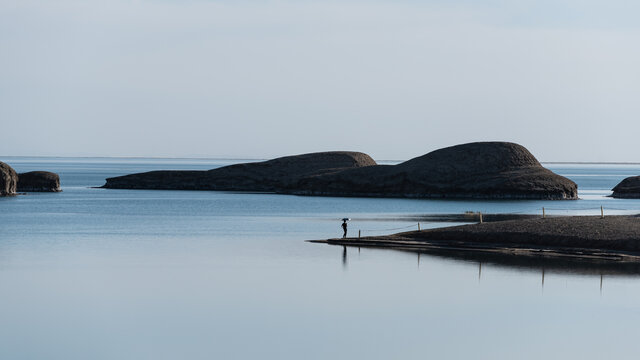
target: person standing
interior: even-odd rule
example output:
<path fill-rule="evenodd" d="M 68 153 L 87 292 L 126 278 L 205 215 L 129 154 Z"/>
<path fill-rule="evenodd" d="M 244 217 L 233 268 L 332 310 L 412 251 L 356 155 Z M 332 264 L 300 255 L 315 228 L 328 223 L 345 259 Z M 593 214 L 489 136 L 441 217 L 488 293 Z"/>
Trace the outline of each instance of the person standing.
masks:
<path fill-rule="evenodd" d="M 348 237 L 347 236 L 347 220 L 345 219 L 343 219 L 343 221 L 342 225 L 341 225 L 344 232 L 343 237 L 344 238 Z"/>

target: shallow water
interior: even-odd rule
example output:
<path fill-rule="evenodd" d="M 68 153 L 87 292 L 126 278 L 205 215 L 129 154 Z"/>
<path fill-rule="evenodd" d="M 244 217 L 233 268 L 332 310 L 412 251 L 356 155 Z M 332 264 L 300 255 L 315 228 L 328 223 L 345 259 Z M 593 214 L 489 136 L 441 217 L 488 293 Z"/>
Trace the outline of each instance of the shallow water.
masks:
<path fill-rule="evenodd" d="M 581 201 L 481 201 L 337 198 L 218 192 L 110 190 L 90 188 L 102 185 L 106 177 L 157 169 L 207 169 L 236 162 L 231 160 L 58 158 L 2 158 L 18 171 L 47 170 L 61 174 L 63 193 L 29 195 L 0 199 L 0 359 L 256 359 L 346 359 L 489 358 L 493 359 L 584 358 L 633 358 L 639 318 L 640 280 L 635 269 L 612 269 L 598 265 L 519 262 L 445 254 L 435 255 L 368 249 L 346 249 L 302 241 L 341 235 L 339 218 L 350 217 L 350 233 L 376 234 L 417 227 L 416 218 L 428 214 L 479 211 L 486 213 L 512 212 L 538 214 L 544 206 L 548 214 L 599 214 L 602 205 L 606 214 L 640 213 L 640 201 L 607 198 L 611 188 L 626 176 L 640 174 L 640 165 L 550 164 L 546 166 L 578 183 Z M 421 223 L 422 228 L 453 224 Z"/>

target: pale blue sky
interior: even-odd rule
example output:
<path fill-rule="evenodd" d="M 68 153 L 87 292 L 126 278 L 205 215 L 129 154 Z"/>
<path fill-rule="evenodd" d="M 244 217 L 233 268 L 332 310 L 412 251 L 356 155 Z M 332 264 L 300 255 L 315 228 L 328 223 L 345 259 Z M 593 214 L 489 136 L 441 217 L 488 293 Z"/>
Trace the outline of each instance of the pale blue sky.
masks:
<path fill-rule="evenodd" d="M 640 31 L 637 21 L 640 5 L 630 1 L 308 1 L 65 1 L 0 0 L 0 128 L 3 134 L 0 155 L 235 157 L 267 158 L 289 154 L 340 149 L 365 151 L 378 159 L 408 159 L 441 147 L 472 141 L 503 140 L 521 143 L 543 161 L 640 161 L 640 153 L 634 151 L 640 129 Z"/>

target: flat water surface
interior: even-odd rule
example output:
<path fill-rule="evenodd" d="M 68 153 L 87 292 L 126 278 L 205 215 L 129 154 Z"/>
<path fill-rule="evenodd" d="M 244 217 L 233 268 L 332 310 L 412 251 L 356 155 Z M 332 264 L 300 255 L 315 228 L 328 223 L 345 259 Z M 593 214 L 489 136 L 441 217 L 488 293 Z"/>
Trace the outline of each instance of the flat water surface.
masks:
<path fill-rule="evenodd" d="M 383 234 L 416 228 L 421 215 L 464 212 L 541 214 L 543 206 L 549 215 L 599 215 L 601 205 L 606 215 L 640 213 L 640 201 L 607 198 L 611 188 L 625 177 L 640 174 L 640 165 L 547 164 L 548 168 L 579 183 L 581 201 L 478 201 L 307 197 L 251 193 L 96 189 L 107 177 L 159 169 L 208 169 L 237 162 L 233 160 L 63 158 L 19 158 L 2 158 L 19 172 L 38 170 L 54 171 L 61 175 L 63 193 L 36 193 L 0 199 L 0 359 L 443 359 L 636 358 L 636 336 L 640 328 L 640 273 L 635 269 L 543 262 L 527 262 L 382 250 L 347 248 L 308 243 L 302 240 L 341 237 L 340 218 L 350 217 L 349 234 Z M 456 224 L 420 222 L 423 228 Z"/>

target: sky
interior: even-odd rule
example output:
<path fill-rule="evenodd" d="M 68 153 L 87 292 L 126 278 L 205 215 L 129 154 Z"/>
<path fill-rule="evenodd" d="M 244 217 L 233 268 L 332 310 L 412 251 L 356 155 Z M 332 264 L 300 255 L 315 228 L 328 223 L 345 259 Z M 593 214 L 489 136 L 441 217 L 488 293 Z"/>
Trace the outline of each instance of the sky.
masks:
<path fill-rule="evenodd" d="M 636 148 L 640 125 L 640 3 L 631 1 L 547 0 L 478 1 L 462 0 L 329 1 L 77 0 L 0 0 L 0 156 L 141 156 L 166 157 L 265 158 L 318 151 L 353 150 L 365 152 L 377 159 L 408 159 L 446 146 L 475 141 L 511 141 L 526 146 L 540 161 L 640 161 Z"/>

